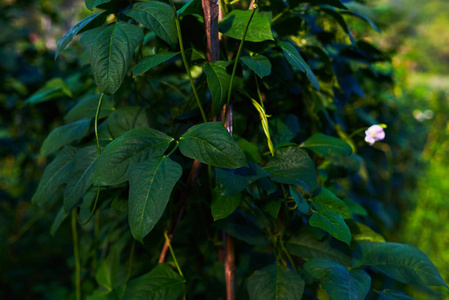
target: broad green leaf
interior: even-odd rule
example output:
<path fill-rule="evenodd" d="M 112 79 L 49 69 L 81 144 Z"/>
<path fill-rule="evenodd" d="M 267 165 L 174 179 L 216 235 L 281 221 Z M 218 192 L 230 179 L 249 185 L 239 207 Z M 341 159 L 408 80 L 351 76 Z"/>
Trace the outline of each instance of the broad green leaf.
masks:
<path fill-rule="evenodd" d="M 125 11 L 126 15 L 134 19 L 148 29 L 152 31 L 160 38 L 165 41 L 174 49 L 178 42 L 178 38 L 173 10 L 169 4 L 158 1 L 147 1 L 143 2 L 135 2 L 130 8 Z"/>
<path fill-rule="evenodd" d="M 348 156 L 352 154 L 352 148 L 348 143 L 341 139 L 331 136 L 326 135 L 321 133 L 317 133 L 303 142 L 301 146 L 309 149 L 313 151 L 326 157 L 340 155 L 344 156 Z"/>
<path fill-rule="evenodd" d="M 312 5 L 328 5 L 336 7 L 342 9 L 347 9 L 347 7 L 339 0 L 301 0 L 298 2 L 303 2 L 308 3 Z"/>
<path fill-rule="evenodd" d="M 347 34 L 349 37 L 352 44 L 352 45 L 356 45 L 357 44 L 355 39 L 351 31 L 347 25 L 346 22 L 341 14 L 334 9 L 332 8 L 324 8 L 324 7 L 320 9 L 322 11 L 329 15 L 333 17 L 342 28 Z"/>
<path fill-rule="evenodd" d="M 128 174 L 129 170 L 135 163 L 157 157 L 162 156 L 174 139 L 163 133 L 148 127 L 140 127 L 128 131 L 107 145 L 98 159 L 95 170 L 93 181 L 95 185 L 114 185 L 122 183 L 128 180 Z"/>
<path fill-rule="evenodd" d="M 314 237 L 313 234 L 305 230 L 301 230 L 294 234 L 286 244 L 286 248 L 293 254 L 302 258 L 325 258 L 337 262 L 346 266 L 352 266 L 352 258 L 349 251 L 345 249 L 343 244 L 329 237 L 320 240 Z"/>
<path fill-rule="evenodd" d="M 122 22 L 118 22 L 106 26 L 102 26 L 85 32 L 80 41 L 87 50 L 89 57 L 94 78 L 100 90 L 106 94 L 114 94 L 120 86 L 130 66 L 135 49 L 143 38 L 143 32 L 141 28 L 135 25 Z"/>
<path fill-rule="evenodd" d="M 153 270 L 146 274 L 129 282 L 127 285 L 123 300 L 176 300 L 183 290 L 185 282 L 184 278 L 177 274 L 164 263 L 159 263 Z"/>
<path fill-rule="evenodd" d="M 350 220 L 346 220 L 347 224 L 351 231 L 352 236 L 352 240 L 358 242 L 362 241 L 377 242 L 385 242 L 385 238 L 381 235 L 378 233 L 374 231 L 369 227 L 361 223 Z"/>
<path fill-rule="evenodd" d="M 330 211 L 315 211 L 309 220 L 309 223 L 311 226 L 319 228 L 329 233 L 337 239 L 342 241 L 349 245 L 351 241 L 351 234 L 350 230 L 346 224 L 344 220 L 340 214 Z"/>
<path fill-rule="evenodd" d="M 349 208 L 352 214 L 354 215 L 367 216 L 368 212 L 366 210 L 362 205 L 350 198 L 344 198 L 343 200 Z"/>
<path fill-rule="evenodd" d="M 386 290 L 382 290 L 379 296 L 378 300 L 414 300 L 414 299 L 399 291 L 388 289 L 384 289 Z"/>
<path fill-rule="evenodd" d="M 50 233 L 53 237 L 59 228 L 68 215 L 64 210 L 64 209 L 65 208 L 61 207 L 58 212 L 53 222 L 50 231 Z"/>
<path fill-rule="evenodd" d="M 242 195 L 238 194 L 230 196 L 223 195 L 218 187 L 212 190 L 212 194 L 211 211 L 214 221 L 225 218 L 232 214 L 242 201 Z"/>
<path fill-rule="evenodd" d="M 85 4 L 88 9 L 92 11 L 94 10 L 94 8 L 102 4 L 111 2 L 111 0 L 85 0 Z"/>
<path fill-rule="evenodd" d="M 96 145 L 92 145 L 81 149 L 76 153 L 71 175 L 70 175 L 64 195 L 64 206 L 65 212 L 69 212 L 76 206 L 87 191 L 92 185 L 92 182 L 95 164 L 98 158 L 98 154 Z"/>
<path fill-rule="evenodd" d="M 363 241 L 358 243 L 355 262 L 353 267 L 368 266 L 398 281 L 413 285 L 442 286 L 447 287 L 436 267 L 424 253 L 414 246 L 406 244 L 392 243 L 378 243 Z"/>
<path fill-rule="evenodd" d="M 55 55 L 55 59 L 58 57 L 59 53 L 65 49 L 68 44 L 72 41 L 73 37 L 82 32 L 87 30 L 92 29 L 103 24 L 107 15 L 106 11 L 102 13 L 94 14 L 87 17 L 80 21 L 71 28 L 63 37 L 59 42 Z"/>
<path fill-rule="evenodd" d="M 76 149 L 70 146 L 65 146 L 61 151 L 55 158 L 46 168 L 39 183 L 38 187 L 32 198 L 32 203 L 39 206 L 47 202 L 56 192 L 58 187 L 67 182 L 70 175 L 75 157 Z"/>
<path fill-rule="evenodd" d="M 244 190 L 248 185 L 257 180 L 261 178 L 270 176 L 271 175 L 256 164 L 248 162 L 248 168 L 245 167 L 236 169 L 229 169 L 217 168 L 216 171 L 217 181 L 217 185 L 223 195 L 229 196 L 233 196 L 238 194 Z"/>
<path fill-rule="evenodd" d="M 278 219 L 279 212 L 283 201 L 283 199 L 275 198 L 270 198 L 266 200 L 262 207 L 265 212 L 269 215 L 275 219 Z"/>
<path fill-rule="evenodd" d="M 252 13 L 252 10 L 241 10 L 235 9 L 230 12 L 227 16 L 220 21 L 219 26 L 219 31 L 229 37 L 240 40 L 243 38 L 244 31 Z M 274 40 L 272 35 L 270 22 L 267 18 L 260 15 L 256 12 L 253 17 L 249 26 L 247 34 L 245 40 L 252 42 L 259 42 L 269 40 Z"/>
<path fill-rule="evenodd" d="M 135 164 L 129 171 L 129 183 L 130 187 L 129 198 L 129 210 L 128 215 L 131 232 L 134 238 L 142 243 L 144 238 L 154 227 L 162 215 L 169 200 L 170 195 L 176 183 L 182 175 L 182 167 L 177 163 L 165 156 L 164 156 Z"/>
<path fill-rule="evenodd" d="M 291 195 L 296 203 L 298 207 L 298 209 L 301 213 L 306 214 L 309 212 L 309 205 L 307 201 L 305 200 L 303 196 L 294 186 L 290 185 L 289 186 L 289 190 Z"/>
<path fill-rule="evenodd" d="M 64 118 L 66 122 L 73 122 L 86 117 L 94 118 L 95 116 L 99 100 L 100 95 L 88 95 L 80 100 L 67 114 Z M 111 113 L 114 109 L 114 101 L 112 97 L 106 96 L 103 100 L 99 116 L 101 118 Z"/>
<path fill-rule="evenodd" d="M 213 114 L 214 116 L 220 113 L 223 107 L 226 103 L 227 96 L 229 88 L 230 81 L 231 75 L 228 74 L 226 70 L 227 62 L 225 61 L 217 61 L 215 62 L 210 62 L 205 65 L 205 72 L 207 79 L 208 86 L 210 91 L 213 105 Z"/>
<path fill-rule="evenodd" d="M 182 154 L 190 158 L 195 159 L 203 163 L 218 167 L 234 169 L 248 166 L 243 152 L 236 143 L 221 122 L 209 122 L 193 126 L 180 137 L 179 148 Z"/>
<path fill-rule="evenodd" d="M 312 198 L 312 201 L 316 209 L 321 212 L 324 211 L 328 211 L 337 213 L 345 219 L 351 219 L 352 215 L 349 209 L 345 203 L 332 192 L 324 187 L 320 187 L 320 193 Z"/>
<path fill-rule="evenodd" d="M 84 137 L 88 133 L 90 125 L 91 120 L 90 118 L 86 118 L 76 122 L 64 125 L 57 128 L 52 131 L 47 137 L 44 141 L 41 150 L 41 156 L 46 156 L 56 151 L 60 148 L 72 142 L 80 139 Z"/>
<path fill-rule="evenodd" d="M 156 66 L 169 60 L 179 54 L 181 52 L 170 52 L 168 53 L 160 53 L 144 57 L 141 59 L 139 61 L 133 68 L 133 75 L 134 77 L 144 73 Z"/>
<path fill-rule="evenodd" d="M 310 274 L 314 278 L 320 282 L 323 288 L 332 300 L 353 300 L 364 299 L 370 290 L 371 282 L 370 276 L 364 271 L 360 269 L 354 269 L 349 272 L 348 268 L 338 263 L 322 258 L 313 258 L 304 263 L 304 270 Z"/>
<path fill-rule="evenodd" d="M 286 58 L 290 65 L 297 68 L 301 71 L 305 73 L 307 77 L 312 84 L 315 89 L 319 90 L 319 83 L 313 72 L 308 65 L 301 56 L 296 48 L 292 43 L 280 41 L 278 44 L 281 48 Z"/>
<path fill-rule="evenodd" d="M 317 172 L 316 174 L 314 163 L 305 151 L 298 147 L 293 146 L 277 149 L 275 156 L 270 160 L 264 168 L 268 172 L 272 174 L 271 179 L 276 182 L 288 184 L 292 184 L 301 186 L 309 192 L 314 190 L 318 187 Z"/>
<path fill-rule="evenodd" d="M 48 81 L 44 86 L 34 93 L 27 99 L 23 102 L 26 104 L 35 104 L 45 102 L 56 98 L 67 97 L 71 97 L 73 96 L 71 92 L 67 86 L 64 80 L 60 78 L 55 78 Z"/>
<path fill-rule="evenodd" d="M 262 78 L 271 74 L 271 67 L 272 67 L 271 63 L 268 58 L 262 55 L 258 54 L 259 55 L 251 56 L 246 56 L 240 57 L 240 60 L 248 67 L 252 70 L 261 78 Z"/>
<path fill-rule="evenodd" d="M 300 275 L 293 272 L 285 266 L 277 264 L 273 264 L 254 272 L 248 279 L 248 288 L 249 298 L 252 300 L 282 300 L 280 299 L 288 300 L 301 299 L 304 291 L 305 282 Z"/>
<path fill-rule="evenodd" d="M 112 291 L 116 287 L 118 272 L 120 261 L 120 257 L 121 247 L 112 247 L 107 257 L 103 260 L 101 262 L 95 276 L 97 283 L 107 289 L 108 291 Z"/>
<path fill-rule="evenodd" d="M 126 289 L 126 285 L 122 285 L 111 291 L 105 290 L 102 288 L 98 290 L 95 290 L 91 295 L 87 296 L 86 300 L 121 300 L 123 297 Z"/>
<path fill-rule="evenodd" d="M 214 227 L 218 228 L 224 231 L 234 237 L 247 243 L 251 245 L 266 246 L 272 243 L 266 238 L 266 234 L 260 227 L 257 223 L 257 219 L 252 215 L 246 214 L 237 209 L 230 215 L 227 218 L 218 220 L 214 223 Z"/>
<path fill-rule="evenodd" d="M 106 140 L 111 141 L 117 138 L 126 132 L 134 128 L 145 127 L 150 126 L 149 121 L 149 117 L 147 112 L 144 108 L 136 107 L 121 107 L 116 110 L 100 125 L 99 130 L 99 134 L 100 140 Z"/>

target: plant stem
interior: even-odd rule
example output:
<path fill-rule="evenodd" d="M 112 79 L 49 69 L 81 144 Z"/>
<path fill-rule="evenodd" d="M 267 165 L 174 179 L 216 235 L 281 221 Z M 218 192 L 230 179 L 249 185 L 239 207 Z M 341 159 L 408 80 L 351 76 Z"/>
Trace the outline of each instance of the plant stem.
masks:
<path fill-rule="evenodd" d="M 172 247 L 171 244 L 170 239 L 167 234 L 167 232 L 164 232 L 165 239 L 169 248 L 171 254 L 173 258 L 175 264 L 177 268 L 179 274 L 183 277 L 184 277 L 182 272 L 178 263 Z"/>
<path fill-rule="evenodd" d="M 280 236 L 279 239 L 279 243 L 283 252 L 284 252 L 291 265 L 295 272 L 297 271 L 294 263 L 289 253 L 286 249 L 284 245 L 282 236 Z"/>
<path fill-rule="evenodd" d="M 95 134 L 97 146 L 97 150 L 99 155 L 101 154 L 101 150 L 99 142 L 98 131 L 98 119 L 101 108 L 102 102 L 105 95 L 106 94 L 102 93 L 99 100 L 96 113 L 95 116 L 95 125 L 94 123 L 95 130 Z"/>
<path fill-rule="evenodd" d="M 77 226 L 77 215 L 76 210 L 72 210 L 72 218 L 71 222 L 73 241 L 73 245 L 75 264 L 75 274 L 76 280 L 75 278 L 76 296 L 76 300 L 81 300 L 81 291 L 80 264 L 79 249 Z"/>
<path fill-rule="evenodd" d="M 235 249 L 233 237 L 226 233 L 225 236 L 225 254 L 226 252 L 225 261 L 225 276 L 227 292 L 226 295 L 227 295 L 226 300 L 235 300 Z"/>
<path fill-rule="evenodd" d="M 228 98 L 226 101 L 226 109 L 225 114 L 223 120 L 223 124 L 226 124 L 226 120 L 228 116 L 228 112 L 229 104 L 231 101 L 232 86 L 234 82 L 235 73 L 237 70 L 237 66 L 239 62 L 240 57 L 240 53 L 242 53 L 243 45 L 245 42 L 246 35 L 248 32 L 249 24 L 250 24 L 255 12 L 256 12 L 257 6 L 258 5 L 254 5 L 253 8 L 254 8 L 249 18 L 248 23 L 246 23 L 245 31 L 243 33 L 242 41 L 240 44 L 238 52 L 237 50 L 237 55 L 235 58 L 234 64 L 234 68 L 232 68 L 232 71 L 231 80 L 229 81 Z"/>
<path fill-rule="evenodd" d="M 199 108 L 204 122 L 207 122 L 207 119 L 204 110 L 200 101 L 199 98 L 190 70 L 186 57 L 183 43 L 181 30 L 176 8 L 172 0 L 168 0 L 171 6 L 174 13 L 175 22 L 180 46 L 181 54 L 183 62 L 185 68 L 194 94 Z"/>
<path fill-rule="evenodd" d="M 125 285 L 128 282 L 131 276 L 132 270 L 132 266 L 134 253 L 135 245 L 136 240 L 134 238 L 132 243 L 131 250 L 131 254 L 130 254 L 128 270 L 126 279 L 125 280 Z"/>
<path fill-rule="evenodd" d="M 101 186 L 98 186 L 96 196 L 93 207 L 88 218 L 85 222 L 82 222 L 78 214 L 78 223 L 81 225 L 85 225 L 90 222 L 90 221 L 92 218 L 94 213 L 95 213 L 99 197 L 101 188 Z"/>

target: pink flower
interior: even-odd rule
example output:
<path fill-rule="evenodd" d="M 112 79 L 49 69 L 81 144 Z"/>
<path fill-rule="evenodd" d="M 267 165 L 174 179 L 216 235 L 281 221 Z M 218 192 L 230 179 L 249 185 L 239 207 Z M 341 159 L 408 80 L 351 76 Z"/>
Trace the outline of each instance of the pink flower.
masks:
<path fill-rule="evenodd" d="M 384 128 L 379 125 L 372 125 L 372 126 L 368 128 L 365 132 L 366 135 L 365 140 L 371 147 L 376 141 L 384 140 L 385 136 Z"/>

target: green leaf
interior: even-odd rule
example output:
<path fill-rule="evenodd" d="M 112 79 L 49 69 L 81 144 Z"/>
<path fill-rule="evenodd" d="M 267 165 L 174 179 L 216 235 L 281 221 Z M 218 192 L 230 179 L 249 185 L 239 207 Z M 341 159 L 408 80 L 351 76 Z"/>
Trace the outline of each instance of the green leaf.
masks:
<path fill-rule="evenodd" d="M 135 77 L 146 72 L 152 68 L 156 66 L 169 60 L 179 54 L 181 52 L 171 52 L 169 53 L 159 53 L 157 54 L 144 57 L 141 59 L 139 61 L 133 68 L 133 76 Z"/>
<path fill-rule="evenodd" d="M 297 68 L 301 71 L 305 73 L 307 77 L 312 84 L 315 89 L 319 90 L 319 83 L 313 72 L 308 65 L 301 56 L 295 46 L 288 42 L 279 41 L 278 44 L 281 48 L 287 60 L 290 64 L 292 66 Z"/>
<path fill-rule="evenodd" d="M 102 286 L 108 290 L 108 291 L 112 291 L 116 286 L 119 267 L 120 261 L 120 257 L 121 247 L 112 247 L 106 259 L 102 260 L 96 273 L 95 277 L 98 284 Z"/>
<path fill-rule="evenodd" d="M 86 300 L 120 300 L 122 299 L 126 289 L 126 285 L 121 285 L 114 290 L 112 291 L 104 290 L 103 288 L 98 290 L 95 290 L 91 295 L 87 296 Z"/>
<path fill-rule="evenodd" d="M 279 212 L 282 205 L 283 199 L 275 198 L 269 198 L 263 205 L 262 207 L 265 212 L 269 215 L 275 219 L 278 219 Z"/>
<path fill-rule="evenodd" d="M 346 220 L 347 224 L 351 231 L 352 236 L 352 240 L 358 242 L 362 241 L 377 242 L 385 242 L 385 238 L 381 235 L 378 233 L 374 231 L 369 227 L 361 223 L 350 220 Z"/>
<path fill-rule="evenodd" d="M 315 211 L 309 220 L 309 223 L 311 226 L 319 228 L 329 233 L 337 239 L 342 241 L 349 245 L 351 241 L 351 234 L 350 230 L 346 224 L 344 220 L 340 214 L 330 211 Z"/>
<path fill-rule="evenodd" d="M 223 195 L 229 196 L 233 196 L 238 194 L 244 190 L 247 186 L 258 179 L 270 176 L 271 175 L 256 164 L 248 162 L 248 168 L 245 167 L 236 169 L 227 169 L 217 168 L 216 171 L 217 181 L 217 185 Z"/>
<path fill-rule="evenodd" d="M 242 201 L 242 195 L 238 194 L 231 196 L 227 196 L 222 194 L 218 186 L 212 190 L 212 194 L 211 211 L 214 221 L 225 218 L 232 214 Z"/>
<path fill-rule="evenodd" d="M 322 258 L 313 258 L 304 263 L 304 270 L 310 274 L 314 278 L 320 281 L 323 288 L 332 300 L 353 300 L 364 299 L 370 290 L 371 282 L 370 276 L 364 271 L 360 269 L 355 269 L 350 271 L 344 266 L 338 263 Z"/>
<path fill-rule="evenodd" d="M 88 95 L 80 100 L 67 114 L 64 118 L 66 122 L 73 122 L 86 117 L 94 118 L 95 116 L 99 100 L 99 95 Z M 114 111 L 114 101 L 112 97 L 106 96 L 103 100 L 99 116 L 100 118 L 104 117 Z"/>
<path fill-rule="evenodd" d="M 117 138 L 126 132 L 134 128 L 145 127 L 150 126 L 149 121 L 149 117 L 146 110 L 142 108 L 138 107 L 121 107 L 116 110 L 100 125 L 99 130 L 99 136 L 101 140 L 107 140 L 111 141 Z"/>
<path fill-rule="evenodd" d="M 397 291 L 389 289 L 386 289 L 382 291 L 381 292 L 378 299 L 379 300 L 414 300 L 414 299 L 410 297 L 399 291 Z"/>
<path fill-rule="evenodd" d="M 294 186 L 290 185 L 289 184 L 289 189 L 290 193 L 297 205 L 300 212 L 304 214 L 307 214 L 309 211 L 309 205 L 307 201 L 305 200 L 303 196 Z"/>
<path fill-rule="evenodd" d="M 128 215 L 131 232 L 134 238 L 142 243 L 144 238 L 154 227 L 162 215 L 169 200 L 170 195 L 176 183 L 182 175 L 182 167 L 177 163 L 165 156 L 164 156 L 135 164 L 129 171 L 129 182 L 130 186 L 129 199 L 129 211 Z"/>
<path fill-rule="evenodd" d="M 219 31 L 229 37 L 240 40 L 242 39 L 247 24 L 252 13 L 252 10 L 241 10 L 235 9 L 230 12 L 227 16 L 220 21 L 219 26 Z M 247 34 L 245 40 L 252 42 L 259 42 L 269 40 L 274 40 L 272 35 L 270 22 L 267 18 L 260 15 L 256 12 L 253 17 L 249 26 Z"/>
<path fill-rule="evenodd" d="M 262 55 L 258 54 L 259 55 L 251 56 L 246 56 L 240 57 L 240 60 L 248 67 L 252 70 L 261 78 L 262 78 L 271 74 L 271 67 L 272 67 L 271 63 L 268 58 Z"/>
<path fill-rule="evenodd" d="M 56 192 L 58 187 L 67 182 L 70 175 L 75 157 L 76 149 L 70 146 L 65 146 L 61 151 L 55 158 L 46 168 L 39 183 L 38 187 L 32 198 L 32 203 L 39 206 L 47 202 Z"/>
<path fill-rule="evenodd" d="M 111 0 L 85 0 L 85 4 L 88 9 L 92 11 L 94 10 L 94 8 L 102 4 L 111 2 Z"/>
<path fill-rule="evenodd" d="M 25 104 L 36 104 L 48 101 L 56 98 L 67 97 L 71 97 L 73 96 L 71 92 L 67 86 L 64 80 L 60 78 L 54 78 L 50 80 L 41 88 L 24 101 Z"/>
<path fill-rule="evenodd" d="M 158 300 L 156 299 L 165 300 L 176 300 L 183 290 L 185 281 L 184 278 L 179 275 L 172 270 L 164 263 L 159 263 L 153 270 L 146 274 L 129 282 L 127 285 L 123 300 Z"/>
<path fill-rule="evenodd" d="M 248 288 L 249 298 L 252 300 L 275 300 L 273 299 L 282 300 L 280 299 L 288 300 L 301 299 L 304 291 L 305 282 L 300 275 L 293 272 L 286 267 L 278 264 L 273 264 L 254 272 L 248 279 Z"/>
<path fill-rule="evenodd" d="M 302 143 L 301 146 L 309 149 L 313 151 L 326 157 L 333 156 L 348 156 L 352 154 L 352 149 L 350 145 L 345 141 L 341 139 L 331 136 L 326 135 L 321 133 L 317 133 L 312 136 Z"/>
<path fill-rule="evenodd" d="M 292 184 L 301 186 L 306 189 L 309 193 L 318 187 L 317 173 L 316 173 L 314 164 L 306 152 L 300 148 L 295 146 L 294 146 L 277 149 L 275 156 L 270 160 L 264 168 L 264 170 L 272 174 L 271 179 L 276 182 L 288 184 Z"/>
<path fill-rule="evenodd" d="M 64 209 L 65 208 L 61 207 L 58 212 L 53 222 L 50 231 L 50 233 L 53 237 L 59 228 L 68 215 L 64 210 Z"/>
<path fill-rule="evenodd" d="M 192 127 L 180 137 L 179 148 L 182 154 L 190 158 L 195 159 L 203 163 L 218 167 L 234 169 L 248 166 L 243 152 L 236 143 L 221 122 L 207 122 Z"/>
<path fill-rule="evenodd" d="M 61 51 L 63 51 L 70 42 L 72 41 L 73 37 L 82 32 L 87 30 L 92 29 L 103 24 L 107 15 L 106 11 L 102 13 L 94 14 L 87 17 L 80 21 L 71 28 L 63 37 L 59 42 L 55 55 L 55 59 L 57 58 Z"/>
<path fill-rule="evenodd" d="M 414 246 L 406 244 L 392 243 L 378 243 L 363 241 L 358 243 L 355 262 L 353 267 L 368 266 L 398 281 L 413 285 L 442 286 L 447 287 L 436 267 L 424 253 Z"/>
<path fill-rule="evenodd" d="M 60 148 L 72 142 L 80 139 L 84 137 L 88 133 L 90 125 L 91 120 L 90 118 L 86 118 L 76 122 L 64 125 L 57 128 L 52 131 L 47 137 L 44 141 L 41 150 L 41 156 L 46 156 L 56 151 Z"/>
<path fill-rule="evenodd" d="M 213 105 L 213 114 L 214 116 L 220 113 L 223 107 L 226 103 L 227 96 L 229 88 L 230 81 L 231 75 L 227 74 L 226 67 L 228 62 L 224 61 L 208 62 L 205 67 L 205 72 L 207 79 L 208 86 L 210 91 Z"/>
<path fill-rule="evenodd" d="M 95 164 L 98 158 L 98 154 L 96 145 L 92 145 L 81 149 L 76 153 L 71 175 L 70 175 L 64 195 L 64 206 L 65 212 L 69 212 L 76 206 L 87 191 L 92 185 L 92 182 Z"/>
<path fill-rule="evenodd" d="M 352 217 L 351 212 L 346 204 L 332 192 L 324 187 L 320 187 L 320 193 L 312 198 L 313 203 L 317 210 L 321 212 L 324 211 L 328 211 L 336 213 L 343 217 L 345 219 L 351 219 Z"/>
<path fill-rule="evenodd" d="M 95 170 L 93 181 L 95 185 L 114 185 L 122 183 L 128 180 L 128 174 L 129 170 L 135 163 L 157 157 L 162 156 L 174 139 L 163 133 L 148 127 L 140 127 L 128 131 L 107 145 L 98 159 Z"/>
<path fill-rule="evenodd" d="M 147 1 L 143 2 L 135 2 L 131 8 L 127 9 L 124 13 L 155 33 L 160 38 L 165 41 L 174 49 L 178 42 L 178 38 L 173 10 L 169 4 L 157 1 Z"/>
<path fill-rule="evenodd" d="M 318 257 L 325 258 L 347 266 L 352 266 L 352 258 L 348 250 L 344 248 L 344 244 L 329 237 L 320 240 L 314 237 L 313 234 L 305 230 L 301 230 L 294 234 L 286 244 L 286 248 L 293 254 L 302 258 L 311 258 Z"/>
<path fill-rule="evenodd" d="M 120 86 L 130 66 L 135 49 L 143 38 L 143 33 L 142 29 L 134 25 L 122 22 L 118 22 L 106 26 L 102 26 L 85 32 L 80 41 L 87 50 L 89 55 L 93 75 L 99 89 L 106 94 L 114 94 Z"/>

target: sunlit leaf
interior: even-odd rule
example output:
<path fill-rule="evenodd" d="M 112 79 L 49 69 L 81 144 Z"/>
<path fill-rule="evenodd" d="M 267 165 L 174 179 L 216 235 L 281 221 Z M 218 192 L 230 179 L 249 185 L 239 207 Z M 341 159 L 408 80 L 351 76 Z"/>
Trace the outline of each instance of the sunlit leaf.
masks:
<path fill-rule="evenodd" d="M 224 18 L 220 21 L 219 26 L 219 31 L 225 35 L 232 38 L 241 40 L 248 22 L 252 13 L 252 10 L 244 10 L 234 9 Z M 261 16 L 256 12 L 249 26 L 247 34 L 245 40 L 252 42 L 259 42 L 267 40 L 274 40 L 271 31 L 271 26 L 268 18 Z"/>
<path fill-rule="evenodd" d="M 340 215 L 345 219 L 351 219 L 352 215 L 347 205 L 332 192 L 325 187 L 321 187 L 318 194 L 313 196 L 312 201 L 317 211 L 329 211 L 334 212 Z"/>

